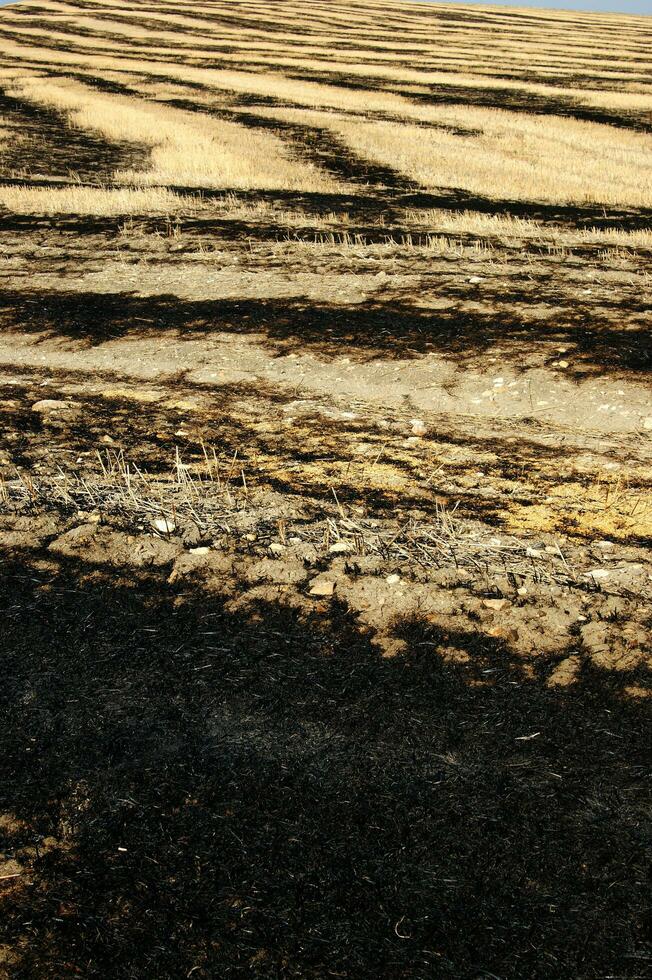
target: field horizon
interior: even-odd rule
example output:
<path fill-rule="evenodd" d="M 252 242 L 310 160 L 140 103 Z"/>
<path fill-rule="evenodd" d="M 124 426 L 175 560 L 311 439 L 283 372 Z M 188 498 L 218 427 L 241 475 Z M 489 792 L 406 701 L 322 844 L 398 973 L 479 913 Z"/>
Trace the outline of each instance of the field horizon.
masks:
<path fill-rule="evenodd" d="M 652 286 L 652 36 L 649 17 L 392 0 L 205 0 L 21 0 L 0 9 L 0 700 L 0 976 L 12 980 L 232 978 L 386 980 L 643 980 L 652 962 L 649 746 L 652 606 L 652 423 L 650 317 Z"/>

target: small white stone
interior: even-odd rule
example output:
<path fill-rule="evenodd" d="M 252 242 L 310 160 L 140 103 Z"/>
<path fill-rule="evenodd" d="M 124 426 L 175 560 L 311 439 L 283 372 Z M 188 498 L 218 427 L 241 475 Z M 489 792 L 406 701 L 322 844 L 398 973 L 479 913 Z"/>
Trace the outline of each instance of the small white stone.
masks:
<path fill-rule="evenodd" d="M 353 547 L 351 543 L 346 541 L 339 541 L 330 546 L 329 551 L 334 554 L 350 552 Z"/>
<path fill-rule="evenodd" d="M 485 599 L 481 601 L 484 607 L 494 611 L 499 611 L 503 609 L 508 603 L 507 599 L 502 598 L 500 599 Z"/>
<path fill-rule="evenodd" d="M 176 530 L 176 526 L 172 520 L 167 518 L 155 518 L 151 523 L 155 530 L 162 534 L 171 534 Z"/>
<path fill-rule="evenodd" d="M 411 430 L 414 436 L 422 436 L 426 434 L 427 428 L 423 420 L 419 419 L 410 419 Z"/>
<path fill-rule="evenodd" d="M 400 583 L 401 579 L 400 575 L 396 574 L 391 574 L 385 578 L 388 585 L 395 585 Z"/>
<path fill-rule="evenodd" d="M 329 597 L 333 595 L 336 587 L 335 582 L 329 580 L 315 579 L 311 581 L 310 595 L 317 597 Z"/>
<path fill-rule="evenodd" d="M 652 416 L 650 416 L 645 419 L 643 423 L 643 428 L 646 430 L 652 430 Z"/>
<path fill-rule="evenodd" d="M 44 413 L 60 411 L 69 411 L 78 407 L 77 403 L 69 401 L 49 399 L 45 399 L 32 404 L 32 411 L 39 413 Z"/>

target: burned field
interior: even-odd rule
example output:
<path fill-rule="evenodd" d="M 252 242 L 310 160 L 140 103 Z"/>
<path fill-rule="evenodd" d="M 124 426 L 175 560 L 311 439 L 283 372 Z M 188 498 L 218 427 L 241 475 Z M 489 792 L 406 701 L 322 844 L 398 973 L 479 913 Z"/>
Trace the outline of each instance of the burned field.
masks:
<path fill-rule="evenodd" d="M 0 750 L 0 976 L 11 978 L 467 978 L 471 980 L 634 980 L 650 972 L 650 633 L 652 625 L 652 401 L 649 388 L 652 225 L 650 19 L 393 2 L 151 2 L 26 0 L 0 10 Z"/>

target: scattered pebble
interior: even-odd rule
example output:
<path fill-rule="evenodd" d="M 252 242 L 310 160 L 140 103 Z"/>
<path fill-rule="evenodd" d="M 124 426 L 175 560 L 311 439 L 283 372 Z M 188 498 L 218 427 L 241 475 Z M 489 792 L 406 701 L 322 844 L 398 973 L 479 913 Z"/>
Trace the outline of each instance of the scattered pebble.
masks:
<path fill-rule="evenodd" d="M 411 430 L 414 436 L 422 436 L 426 434 L 427 428 L 423 420 L 419 419 L 410 419 Z"/>
<path fill-rule="evenodd" d="M 391 574 L 385 578 L 388 585 L 395 585 L 400 583 L 401 579 L 400 575 L 396 574 Z"/>
<path fill-rule="evenodd" d="M 165 518 L 155 518 L 151 523 L 153 528 L 162 534 L 172 534 L 176 529 L 176 525 L 171 519 Z"/>
<path fill-rule="evenodd" d="M 270 544 L 269 549 L 270 553 L 274 556 L 279 557 L 285 553 L 286 548 L 283 544 L 276 542 Z"/>
<path fill-rule="evenodd" d="M 482 603 L 484 607 L 492 610 L 499 611 L 503 609 L 508 604 L 508 600 L 504 599 L 484 599 Z"/>
<path fill-rule="evenodd" d="M 312 580 L 310 584 L 311 588 L 309 594 L 316 597 L 329 597 L 334 594 L 336 586 L 335 582 L 329 580 L 317 578 Z"/>
<path fill-rule="evenodd" d="M 643 422 L 643 428 L 646 430 L 652 430 L 652 416 L 646 418 Z"/>
<path fill-rule="evenodd" d="M 39 413 L 46 413 L 60 411 L 69 411 L 79 407 L 77 403 L 70 401 L 49 399 L 45 399 L 36 402 L 32 406 L 32 411 Z"/>
<path fill-rule="evenodd" d="M 210 553 L 210 548 L 206 546 L 202 546 L 200 547 L 190 548 L 189 553 L 194 555 L 201 556 L 206 555 Z"/>
<path fill-rule="evenodd" d="M 329 551 L 334 554 L 350 552 L 353 547 L 351 542 L 344 541 L 340 541 L 330 546 Z"/>

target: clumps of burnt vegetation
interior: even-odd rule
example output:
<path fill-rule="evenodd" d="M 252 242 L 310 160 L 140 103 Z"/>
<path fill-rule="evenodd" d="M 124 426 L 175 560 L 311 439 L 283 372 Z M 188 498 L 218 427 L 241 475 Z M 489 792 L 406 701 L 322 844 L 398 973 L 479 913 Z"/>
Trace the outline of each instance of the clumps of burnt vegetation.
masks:
<path fill-rule="evenodd" d="M 602 676 L 587 669 L 573 695 L 514 680 L 505 643 L 483 641 L 493 684 L 468 686 L 464 673 L 438 656 L 438 636 L 416 624 L 406 628 L 407 654 L 393 660 L 381 659 L 351 615 L 336 602 L 306 618 L 278 600 L 241 613 L 230 613 L 219 596 L 197 596 L 148 572 L 123 583 L 89 564 L 4 561 L 0 579 L 0 634 L 6 675 L 2 690 L 0 779 L 2 810 L 12 814 L 2 849 L 21 869 L 1 886 L 5 893 L 0 941 L 13 952 L 12 976 L 162 977 L 382 978 L 439 976 L 452 978 L 641 976 L 650 955 L 646 873 L 646 716 L 640 705 L 616 699 Z M 473 654 L 476 634 L 453 638 Z"/>

